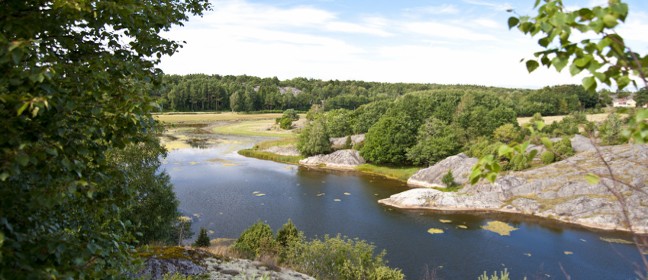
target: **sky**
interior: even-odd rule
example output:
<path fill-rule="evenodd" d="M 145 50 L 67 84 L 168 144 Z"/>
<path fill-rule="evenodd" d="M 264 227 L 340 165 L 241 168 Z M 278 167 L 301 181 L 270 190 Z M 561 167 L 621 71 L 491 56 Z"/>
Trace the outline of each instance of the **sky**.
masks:
<path fill-rule="evenodd" d="M 180 41 L 186 41 L 184 47 L 172 57 L 164 57 L 159 67 L 167 74 L 194 74 L 247 75 L 263 77 L 277 77 L 282 80 L 300 77 L 327 80 L 358 80 L 380 82 L 403 82 L 449 84 L 466 84 L 520 88 L 539 88 L 550 85 L 580 83 L 582 76 L 571 77 L 567 68 L 561 73 L 543 68 L 529 74 L 520 59 L 533 58 L 533 53 L 542 49 L 537 44 L 538 38 L 532 38 L 515 29 L 508 30 L 507 20 L 512 14 L 505 10 L 512 9 L 519 15 L 533 15 L 533 0 L 496 1 L 492 0 L 419 1 L 411 0 L 319 0 L 311 1 L 289 0 L 211 0 L 212 8 L 201 17 L 191 17 L 183 27 L 175 27 L 163 36 Z M 626 0 L 631 9 L 625 24 L 616 28 L 635 52 L 648 53 L 648 0 Z M 570 10 L 604 4 L 606 0 L 563 0 L 565 6 Z"/>

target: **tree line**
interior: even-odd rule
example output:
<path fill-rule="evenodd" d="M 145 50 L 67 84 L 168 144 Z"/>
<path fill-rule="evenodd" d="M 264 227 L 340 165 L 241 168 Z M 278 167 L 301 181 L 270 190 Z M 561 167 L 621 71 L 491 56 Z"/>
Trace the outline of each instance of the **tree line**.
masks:
<path fill-rule="evenodd" d="M 547 87 L 538 90 L 501 88 L 469 85 L 444 85 L 434 84 L 388 83 L 353 81 L 323 80 L 300 78 L 281 81 L 277 78 L 264 78 L 242 75 L 242 76 L 194 74 L 190 75 L 164 75 L 163 86 L 153 93 L 162 111 L 231 111 L 236 112 L 283 111 L 287 109 L 307 111 L 314 105 L 319 105 L 326 111 L 341 109 L 355 110 L 362 105 L 382 100 L 393 100 L 408 93 L 420 91 L 451 92 L 467 93 L 479 91 L 498 95 L 501 101 L 513 108 L 518 116 L 531 116 L 538 111 L 545 116 L 565 114 L 575 111 L 604 107 L 612 101 L 607 93 L 591 93 L 576 85 L 566 85 Z"/>

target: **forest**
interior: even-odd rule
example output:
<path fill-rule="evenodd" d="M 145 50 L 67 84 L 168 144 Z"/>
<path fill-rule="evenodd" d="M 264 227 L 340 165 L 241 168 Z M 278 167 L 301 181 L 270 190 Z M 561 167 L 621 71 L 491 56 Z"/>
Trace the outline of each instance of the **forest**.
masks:
<path fill-rule="evenodd" d="M 599 94 L 585 90 L 579 85 L 564 85 L 548 87 L 536 90 L 524 89 L 515 89 L 469 85 L 454 85 L 368 82 L 360 81 L 342 81 L 334 80 L 326 81 L 314 79 L 298 78 L 282 81 L 277 78 L 262 78 L 244 75 L 238 76 L 222 75 L 191 74 L 193 75 L 163 75 L 163 86 L 152 93 L 157 99 L 161 112 L 220 111 L 248 112 L 271 111 L 278 112 L 288 109 L 307 111 L 314 105 L 321 105 L 325 111 L 340 109 L 356 109 L 362 105 L 381 100 L 393 100 L 410 92 L 428 91 L 432 94 L 455 93 L 455 94 L 474 93 L 493 95 L 503 104 L 513 109 L 518 116 L 531 116 L 538 111 L 544 116 L 567 114 L 571 112 L 604 107 L 612 102 L 608 92 L 604 91 Z"/>

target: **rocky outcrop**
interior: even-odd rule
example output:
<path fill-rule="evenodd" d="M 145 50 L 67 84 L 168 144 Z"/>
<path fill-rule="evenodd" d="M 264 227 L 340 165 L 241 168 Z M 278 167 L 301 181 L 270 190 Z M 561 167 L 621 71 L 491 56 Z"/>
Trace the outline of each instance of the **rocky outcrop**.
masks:
<path fill-rule="evenodd" d="M 308 280 L 315 279 L 307 275 L 283 268 L 257 261 L 242 259 L 236 259 L 221 257 L 217 257 L 203 250 L 198 250 L 187 247 L 161 247 L 163 251 L 167 251 L 174 252 L 172 257 L 164 254 L 152 256 L 145 260 L 143 269 L 133 277 L 156 280 L 164 279 L 165 275 L 197 276 L 201 279 L 270 279 L 297 280 Z"/>
<path fill-rule="evenodd" d="M 299 161 L 300 165 L 322 167 L 337 169 L 353 169 L 357 166 L 365 163 L 365 161 L 356 150 L 347 149 L 345 150 L 340 150 L 327 155 L 318 155 L 307 158 Z"/>
<path fill-rule="evenodd" d="M 346 142 L 347 137 L 345 136 L 346 137 L 330 138 L 330 140 L 333 149 L 340 149 L 345 148 Z M 353 145 L 363 142 L 364 142 L 365 138 L 365 134 L 359 134 L 357 135 L 352 135 L 350 136 L 352 144 Z"/>
<path fill-rule="evenodd" d="M 311 277 L 288 269 L 284 269 L 267 265 L 261 262 L 242 259 L 234 259 L 226 260 L 214 258 L 209 258 L 205 260 L 209 277 L 209 279 L 271 279 L 294 280 L 315 280 Z"/>
<path fill-rule="evenodd" d="M 279 155 L 290 156 L 299 156 L 300 154 L 296 147 L 293 145 L 289 145 L 287 146 L 272 146 L 263 150 L 262 151 L 271 153 Z"/>
<path fill-rule="evenodd" d="M 585 152 L 591 152 L 596 151 L 593 140 L 587 137 L 577 134 L 572 138 L 571 139 L 571 143 L 572 147 L 576 153 Z"/>
<path fill-rule="evenodd" d="M 378 202 L 400 208 L 420 208 L 455 211 L 493 211 L 517 213 L 548 218 L 595 228 L 613 230 L 628 230 L 622 208 L 627 210 L 633 229 L 638 232 L 648 233 L 648 157 L 648 145 L 625 145 L 600 147 L 601 155 L 593 151 L 582 152 L 560 162 L 534 169 L 500 175 L 494 183 L 484 182 L 474 185 L 467 185 L 457 192 L 443 192 L 433 189 L 415 189 L 400 193 Z M 602 178 L 596 185 L 587 182 L 585 175 L 590 173 L 597 174 Z M 614 181 L 607 171 L 608 165 L 613 172 Z M 623 204 L 619 202 L 617 194 L 623 195 Z"/>
<path fill-rule="evenodd" d="M 472 167 L 479 161 L 475 158 L 471 158 L 462 153 L 457 155 L 449 157 L 437 163 L 430 167 L 420 170 L 408 179 L 408 185 L 416 187 L 434 187 L 445 188 L 446 186 L 442 182 L 443 175 L 446 175 L 449 170 L 451 170 L 456 183 L 462 185 L 466 183 L 471 172 Z"/>

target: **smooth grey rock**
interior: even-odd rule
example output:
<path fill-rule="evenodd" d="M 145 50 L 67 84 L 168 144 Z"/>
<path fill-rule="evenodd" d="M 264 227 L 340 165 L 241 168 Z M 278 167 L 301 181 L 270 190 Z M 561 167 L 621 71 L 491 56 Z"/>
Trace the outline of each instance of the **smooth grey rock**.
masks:
<path fill-rule="evenodd" d="M 592 139 L 589 138 L 581 135 L 580 134 L 576 134 L 575 136 L 570 139 L 572 147 L 576 153 L 585 152 L 591 152 L 596 150 L 596 149 L 592 142 Z"/>
<path fill-rule="evenodd" d="M 330 138 L 330 141 L 333 149 L 341 149 L 345 147 L 347 137 L 346 136 L 344 137 Z M 356 135 L 350 135 L 351 139 L 352 145 L 354 145 L 365 141 L 365 134 L 358 134 Z"/>
<path fill-rule="evenodd" d="M 565 160 L 541 167 L 507 174 L 500 174 L 494 183 L 483 181 L 475 185 L 466 185 L 457 192 L 443 192 L 432 189 L 416 189 L 404 192 L 378 202 L 400 208 L 423 208 L 443 210 L 492 210 L 519 213 L 554 219 L 565 222 L 578 224 L 594 228 L 627 230 L 624 224 L 622 205 L 614 194 L 623 194 L 623 208 L 627 210 L 634 230 L 640 233 L 648 233 L 648 145 L 626 145 L 599 147 L 600 153 L 589 151 L 581 152 Z M 590 173 L 596 173 L 602 178 L 598 184 L 589 184 L 584 176 Z M 608 171 L 608 165 L 613 174 L 613 181 Z M 448 172 L 446 168 L 437 173 Z"/>
<path fill-rule="evenodd" d="M 357 166 L 366 162 L 360 155 L 358 151 L 350 149 L 344 150 L 339 150 L 327 155 L 318 155 L 306 158 L 299 161 L 300 165 L 323 167 L 339 169 L 353 169 Z"/>
<path fill-rule="evenodd" d="M 418 187 L 435 187 L 446 188 L 445 184 L 443 184 L 442 179 L 447 173 L 450 169 L 451 170 L 456 183 L 462 185 L 466 183 L 471 172 L 472 167 L 479 161 L 475 158 L 471 158 L 462 153 L 457 155 L 449 157 L 436 163 L 433 166 L 420 170 L 407 180 L 408 185 Z"/>

